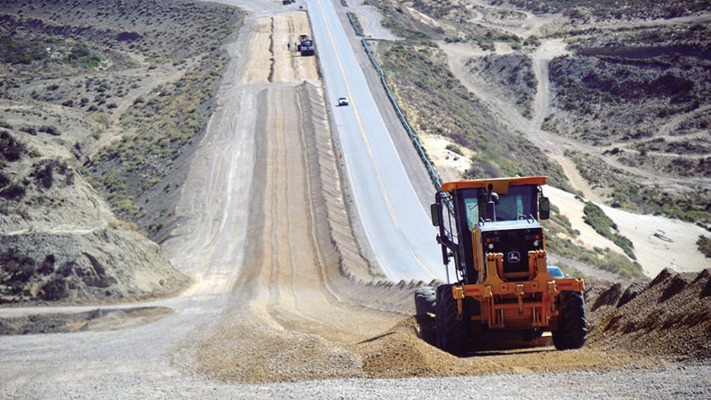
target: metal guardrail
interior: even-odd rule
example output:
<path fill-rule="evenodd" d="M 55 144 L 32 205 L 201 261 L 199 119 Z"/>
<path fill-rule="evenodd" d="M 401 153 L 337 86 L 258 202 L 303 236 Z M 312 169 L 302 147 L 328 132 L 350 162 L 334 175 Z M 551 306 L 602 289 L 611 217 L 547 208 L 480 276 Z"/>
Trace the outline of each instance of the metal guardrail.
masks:
<path fill-rule="evenodd" d="M 402 112 L 387 82 L 384 74 L 374 57 L 360 28 L 360 24 L 355 21 L 353 13 L 347 12 L 346 14 L 353 29 L 356 35 L 361 37 L 361 42 L 371 63 L 380 77 L 380 80 L 385 90 L 389 100 L 393 106 L 396 113 L 417 151 L 422 161 L 427 169 L 431 179 L 437 190 L 441 190 L 441 180 L 426 153 L 417 136 L 412 129 L 406 118 Z M 346 0 L 341 0 L 343 5 L 347 7 Z"/>
<path fill-rule="evenodd" d="M 347 12 L 346 14 L 353 29 L 356 35 L 356 36 L 363 37 L 364 35 L 361 28 L 361 25 L 355 14 L 351 12 Z"/>
<path fill-rule="evenodd" d="M 390 101 L 394 108 L 396 113 L 417 151 L 422 161 L 427 169 L 431 179 L 437 190 L 441 190 L 441 180 L 426 153 L 418 138 L 414 132 L 400 108 L 393 94 L 390 89 L 383 72 L 377 63 L 367 43 L 366 39 L 361 37 L 361 43 L 365 50 L 373 66 L 380 77 L 380 80 Z"/>

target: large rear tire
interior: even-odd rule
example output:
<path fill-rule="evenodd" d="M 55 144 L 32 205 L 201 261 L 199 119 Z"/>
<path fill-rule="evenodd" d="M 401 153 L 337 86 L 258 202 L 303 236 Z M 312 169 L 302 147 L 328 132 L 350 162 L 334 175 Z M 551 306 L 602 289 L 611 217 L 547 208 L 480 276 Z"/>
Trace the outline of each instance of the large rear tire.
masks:
<path fill-rule="evenodd" d="M 417 288 L 414 295 L 416 310 L 416 319 L 420 328 L 420 332 L 421 338 L 430 344 L 435 345 L 436 343 L 435 309 L 436 305 L 436 293 L 434 288 L 429 286 Z"/>
<path fill-rule="evenodd" d="M 562 292 L 561 299 L 562 310 L 558 330 L 552 332 L 553 340 L 555 346 L 557 350 L 579 349 L 585 344 L 587 332 L 585 304 L 582 292 Z"/>
<path fill-rule="evenodd" d="M 467 354 L 468 348 L 468 335 L 466 311 L 463 320 L 457 320 L 458 309 L 457 302 L 453 297 L 452 290 L 452 285 L 442 285 L 437 288 L 436 297 L 436 317 L 437 339 L 437 347 L 447 352 L 457 356 L 462 356 Z"/>

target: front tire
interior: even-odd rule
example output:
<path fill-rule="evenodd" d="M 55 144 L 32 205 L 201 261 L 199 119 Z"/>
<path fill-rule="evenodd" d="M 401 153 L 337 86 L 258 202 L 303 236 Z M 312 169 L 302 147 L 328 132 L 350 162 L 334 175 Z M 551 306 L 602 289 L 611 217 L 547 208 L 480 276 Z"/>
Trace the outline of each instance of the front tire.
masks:
<path fill-rule="evenodd" d="M 421 338 L 430 344 L 435 345 L 436 343 L 435 309 L 436 305 L 436 293 L 434 288 L 429 286 L 417 288 L 414 295 L 416 310 L 416 319 L 420 328 L 420 332 Z"/>
<path fill-rule="evenodd" d="M 466 312 L 462 320 L 457 319 L 458 310 L 457 301 L 453 298 L 452 285 L 442 285 L 437 288 L 436 295 L 436 317 L 437 339 L 437 347 L 451 354 L 458 356 L 466 355 L 468 348 L 468 335 L 466 322 Z"/>
<path fill-rule="evenodd" d="M 587 332 L 585 304 L 582 292 L 564 292 L 560 295 L 562 308 L 558 330 L 552 332 L 553 340 L 555 346 L 557 350 L 579 349 L 585 344 Z"/>

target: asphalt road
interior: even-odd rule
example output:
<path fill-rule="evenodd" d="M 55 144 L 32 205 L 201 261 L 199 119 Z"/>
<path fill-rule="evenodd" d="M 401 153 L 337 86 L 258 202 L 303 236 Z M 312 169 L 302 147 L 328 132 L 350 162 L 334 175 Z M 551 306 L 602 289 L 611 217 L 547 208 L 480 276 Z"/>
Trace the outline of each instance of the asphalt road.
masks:
<path fill-rule="evenodd" d="M 435 242 L 436 230 L 430 222 L 429 211 L 424 209 L 417 196 L 371 92 L 332 1 L 313 0 L 308 3 L 310 16 L 328 99 L 332 104 L 337 133 L 341 143 L 350 189 L 359 217 L 378 263 L 385 274 L 394 281 L 413 279 L 427 281 L 434 279 L 446 280 L 445 271 L 442 267 L 441 254 Z M 343 96 L 350 98 L 349 106 L 337 106 L 337 99 Z"/>

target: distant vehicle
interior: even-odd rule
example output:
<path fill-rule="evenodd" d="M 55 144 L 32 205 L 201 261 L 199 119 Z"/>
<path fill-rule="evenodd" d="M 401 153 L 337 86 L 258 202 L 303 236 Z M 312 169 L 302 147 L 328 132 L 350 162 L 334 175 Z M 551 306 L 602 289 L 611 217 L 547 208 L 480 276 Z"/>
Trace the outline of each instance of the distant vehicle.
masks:
<path fill-rule="evenodd" d="M 349 101 L 347 97 L 340 97 L 338 100 L 338 106 L 347 106 L 349 105 Z"/>
<path fill-rule="evenodd" d="M 310 39 L 308 35 L 304 34 L 299 36 L 299 42 L 297 46 L 297 50 L 301 53 L 302 56 L 313 56 L 315 53 L 315 46 L 313 40 Z"/>
<path fill-rule="evenodd" d="M 548 272 L 553 278 L 557 279 L 561 278 L 565 278 L 565 274 L 562 271 L 560 267 L 552 265 L 548 265 L 547 268 Z"/>

